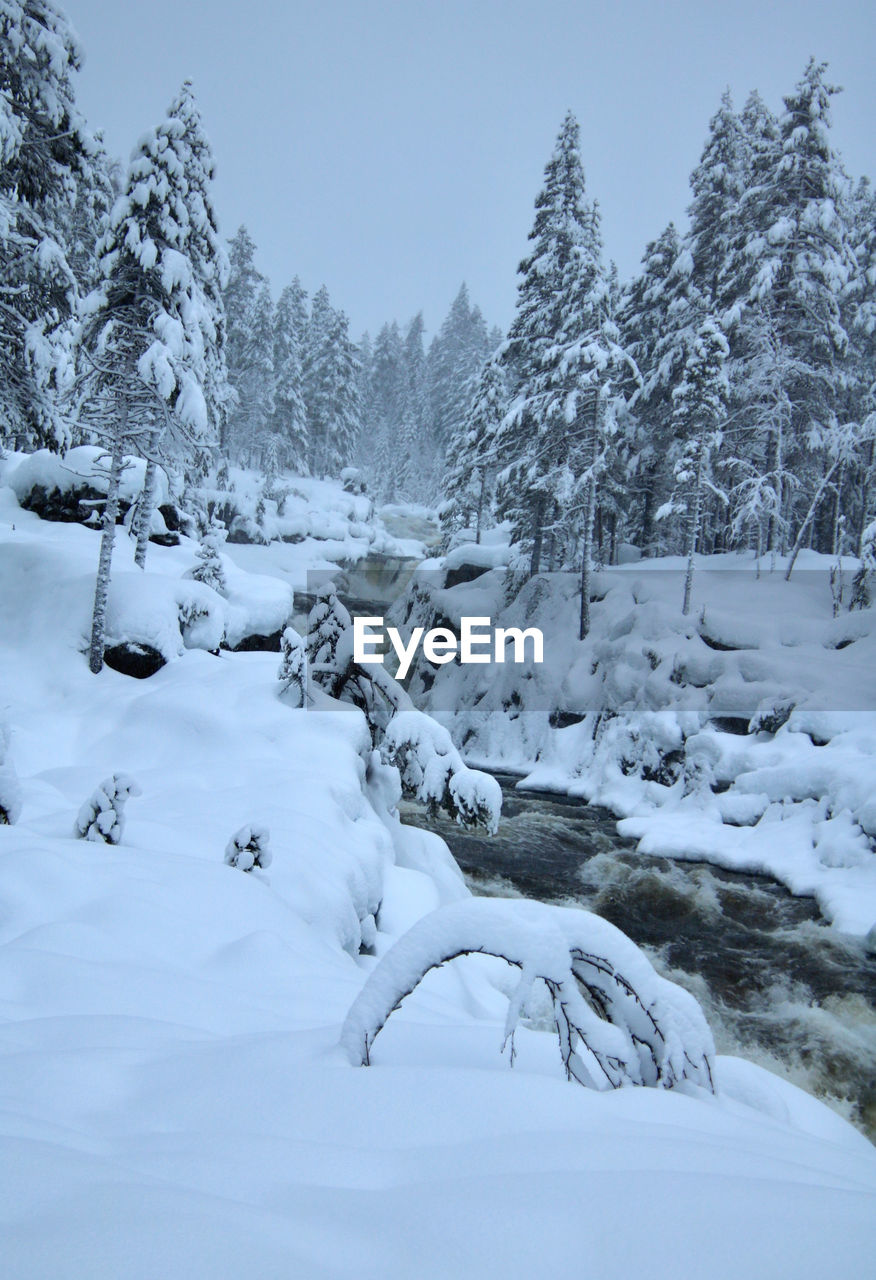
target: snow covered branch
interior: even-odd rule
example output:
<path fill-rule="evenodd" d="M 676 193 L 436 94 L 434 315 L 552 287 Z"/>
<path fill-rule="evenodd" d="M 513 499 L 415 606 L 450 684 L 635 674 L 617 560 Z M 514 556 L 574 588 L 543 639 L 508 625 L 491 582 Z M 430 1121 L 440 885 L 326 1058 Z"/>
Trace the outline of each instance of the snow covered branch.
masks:
<path fill-rule="evenodd" d="M 505 1044 L 511 1039 L 535 984 L 541 980 L 550 994 L 562 1059 L 568 1079 L 601 1090 L 632 1085 L 669 1088 L 684 1080 L 713 1091 L 714 1040 L 695 997 L 657 974 L 641 950 L 617 928 L 590 912 L 526 901 L 475 899 L 436 910 L 419 921 L 380 959 L 347 1014 L 340 1041 L 354 1065 L 370 1065 L 373 1043 L 388 1019 L 429 971 L 465 954 L 484 954 L 500 958 L 521 971 L 520 981 L 511 996 L 505 1028 Z"/>

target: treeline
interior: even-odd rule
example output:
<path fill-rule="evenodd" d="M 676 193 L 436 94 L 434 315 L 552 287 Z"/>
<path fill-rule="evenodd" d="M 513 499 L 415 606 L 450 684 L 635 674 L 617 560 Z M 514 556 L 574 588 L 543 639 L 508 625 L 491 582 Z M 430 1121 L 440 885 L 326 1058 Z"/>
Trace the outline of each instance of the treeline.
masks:
<path fill-rule="evenodd" d="M 876 431 L 876 201 L 868 180 L 852 183 L 830 141 L 830 100 L 837 91 L 826 80 L 826 67 L 812 59 L 777 120 L 755 92 L 738 113 L 725 93 L 691 181 L 690 227 L 683 235 L 672 224 L 647 247 L 638 276 L 623 288 L 604 260 L 598 206 L 586 193 L 576 119 L 567 115 L 537 198 L 530 253 L 520 265 L 517 309 L 506 342 L 483 370 L 469 413 L 450 440 L 443 517 L 449 535 L 497 518 L 510 519 L 530 572 L 579 562 L 585 579 L 594 560 L 611 562 L 623 540 L 650 554 L 717 552 L 739 548 L 794 556 L 805 545 L 830 553 L 865 551 L 872 539 L 874 435 Z M 582 593 L 582 631 L 587 627 L 587 592 Z"/>
<path fill-rule="evenodd" d="M 421 312 L 402 329 L 395 321 L 384 324 L 373 341 L 367 332 L 357 345 L 350 339 L 348 317 L 333 307 L 325 285 L 309 299 L 297 276 L 273 304 L 270 284 L 255 266 L 255 245 L 244 226 L 230 243 L 230 267 L 224 300 L 227 323 L 227 371 L 235 398 L 219 439 L 224 456 L 263 471 L 270 480 L 281 469 L 322 476 L 335 475 L 351 464 L 360 468 L 373 495 L 385 501 L 408 499 L 433 501 L 442 479 L 448 440 L 466 413 L 482 364 L 503 340 L 500 330 L 489 331 L 478 306 L 472 306 L 464 283 L 437 335 L 425 346 L 425 324 Z"/>
<path fill-rule="evenodd" d="M 333 305 L 324 286 L 309 299 L 297 277 L 274 300 L 270 283 L 255 265 L 256 248 L 245 226 L 227 243 L 220 235 L 212 197 L 214 162 L 190 85 L 185 84 L 161 123 L 140 141 L 126 170 L 111 158 L 75 108 L 74 77 L 83 56 L 66 18 L 52 4 L 12 0 L 0 12 L 0 312 L 0 447 L 61 449 L 79 442 L 115 443 L 165 466 L 181 487 L 225 460 L 262 469 L 269 480 L 281 468 L 324 476 L 358 463 L 377 497 L 432 499 L 442 476 L 447 438 L 464 412 L 480 367 L 502 337 L 488 328 L 463 286 L 429 348 L 419 314 L 402 330 L 393 322 L 355 344 L 345 314 Z"/>

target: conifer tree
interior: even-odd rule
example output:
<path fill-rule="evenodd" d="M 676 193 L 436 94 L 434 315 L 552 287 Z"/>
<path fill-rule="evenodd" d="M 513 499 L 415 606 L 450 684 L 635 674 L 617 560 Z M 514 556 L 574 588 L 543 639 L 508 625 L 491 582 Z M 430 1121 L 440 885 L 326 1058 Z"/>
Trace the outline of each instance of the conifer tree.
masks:
<path fill-rule="evenodd" d="M 844 447 L 845 428 L 838 418 L 842 363 L 849 343 L 841 312 L 841 296 L 855 268 L 844 211 L 845 178 L 830 142 L 830 98 L 838 91 L 825 81 L 826 66 L 812 59 L 794 92 L 786 98 L 777 143 L 754 156 L 750 185 L 739 207 L 744 233 L 732 268 L 745 283 L 749 336 L 745 377 L 763 385 L 765 378 L 756 368 L 767 358 L 773 366 L 767 381 L 786 407 L 787 427 L 768 441 L 768 470 L 779 476 L 787 469 L 799 482 L 796 495 L 784 484 L 780 494 L 781 516 L 801 528 L 812 521 L 807 506 L 816 497 L 816 510 L 826 491 L 821 481 L 828 456 Z M 770 531 L 771 546 L 776 547 L 776 528 Z"/>
<path fill-rule="evenodd" d="M 135 563 L 144 568 L 153 514 L 159 456 L 166 464 L 181 460 L 203 464 L 209 448 L 217 443 L 230 397 L 225 362 L 225 319 L 222 289 L 228 270 L 227 257 L 218 232 L 211 191 L 214 163 L 189 81 L 185 82 L 168 110 L 168 118 L 155 134 L 166 172 L 152 198 L 168 203 L 167 230 L 172 228 L 176 246 L 186 261 L 176 265 L 187 277 L 187 299 L 182 313 L 187 332 L 185 361 L 202 397 L 206 418 L 196 435 L 180 438 L 171 418 L 167 435 L 158 426 L 150 439 L 143 491 L 137 508 Z"/>
<path fill-rule="evenodd" d="M 304 345 L 307 323 L 307 296 L 297 277 L 282 291 L 274 315 L 273 356 L 274 384 L 274 410 L 272 420 L 273 435 L 280 443 L 283 465 L 289 469 L 302 472 L 306 471 L 308 443 L 303 380 Z"/>
<path fill-rule="evenodd" d="M 229 272 L 223 295 L 227 325 L 226 347 L 228 376 L 234 395 L 221 445 L 224 451 L 249 458 L 258 448 L 273 409 L 271 398 L 273 387 L 273 340 L 272 307 L 266 279 L 255 265 L 255 246 L 246 227 L 242 225 L 229 243 Z"/>
<path fill-rule="evenodd" d="M 5 0 L 0 8 L 0 309 L 0 442 L 59 447 L 69 440 L 69 432 L 58 402 L 72 372 L 70 320 L 77 300 L 77 277 L 67 254 L 69 229 L 76 203 L 91 186 L 96 149 L 75 106 L 72 78 L 82 59 L 81 49 L 66 19 L 50 0 Z"/>
<path fill-rule="evenodd" d="M 503 512 L 514 517 L 517 536 L 528 535 L 531 548 L 530 573 L 539 572 L 544 529 L 548 513 L 561 530 L 572 517 L 581 535 L 581 635 L 588 633 L 590 582 L 599 480 L 607 465 L 607 448 L 614 431 L 615 411 L 610 381 L 629 365 L 613 316 L 610 277 L 603 263 L 598 209 L 587 200 L 579 149 L 579 126 L 569 111 L 546 169 L 544 186 L 536 201 L 536 218 L 530 237 L 534 244 L 531 255 L 521 263 L 516 314 L 503 355 L 511 383 L 511 405 L 497 437 L 497 446 L 513 451 L 514 460 L 501 474 Z"/>
<path fill-rule="evenodd" d="M 676 491 L 662 514 L 679 513 L 685 517 L 685 552 L 687 560 L 682 611 L 685 616 L 690 610 L 695 557 L 701 532 L 706 491 L 713 488 L 713 468 L 715 451 L 720 445 L 722 425 L 726 416 L 727 382 L 724 366 L 729 349 L 726 339 L 716 321 L 710 317 L 702 324 L 686 361 L 682 379 L 673 394 L 675 413 L 679 433 L 684 442 L 682 453 L 675 466 Z"/>
<path fill-rule="evenodd" d="M 310 677 L 332 697 L 339 696 L 347 679 L 349 666 L 352 656 L 352 623 L 348 611 L 338 598 L 333 583 L 329 582 L 319 589 L 316 601 L 308 617 L 306 643 L 306 666 Z"/>
<path fill-rule="evenodd" d="M 101 671 L 106 608 L 124 452 L 154 457 L 157 441 L 164 432 L 190 446 L 206 438 L 207 412 L 202 388 L 204 373 L 204 335 L 199 323 L 202 312 L 200 293 L 186 251 L 187 221 L 184 201 L 178 187 L 183 171 L 175 146 L 180 136 L 176 123 L 169 119 L 142 139 L 132 158 L 122 196 L 116 202 L 98 249 L 102 281 L 84 302 L 80 341 L 82 368 L 80 384 L 85 421 L 109 449 L 111 457 L 96 589 L 89 662 L 93 672 Z"/>
<path fill-rule="evenodd" d="M 448 446 L 446 470 L 443 486 L 444 500 L 441 512 L 441 520 L 446 536 L 459 527 L 467 528 L 473 515 L 476 544 L 480 543 L 483 524 L 489 504 L 492 480 L 499 468 L 496 437 L 505 413 L 507 396 L 502 368 L 498 360 L 490 360 L 484 366 L 474 398 L 462 428 L 455 431 Z"/>
<path fill-rule="evenodd" d="M 218 229 L 218 220 L 213 201 L 213 183 L 215 179 L 215 163 L 210 142 L 205 132 L 191 83 L 186 81 L 169 109 L 169 116 L 180 121 L 183 126 L 185 175 L 187 191 L 186 203 L 189 223 L 189 244 L 188 253 L 204 305 L 204 313 L 201 320 L 205 343 L 205 377 L 203 386 L 211 447 L 222 442 L 233 393 L 229 383 L 227 363 L 227 321 L 224 298 L 230 271 L 228 252 Z"/>
<path fill-rule="evenodd" d="M 479 308 L 470 304 L 467 286 L 463 283 L 438 333 L 430 346 L 428 361 L 428 373 L 431 408 L 431 424 L 436 448 L 442 458 L 452 433 L 462 425 L 483 363 L 489 353 L 486 325 Z"/>

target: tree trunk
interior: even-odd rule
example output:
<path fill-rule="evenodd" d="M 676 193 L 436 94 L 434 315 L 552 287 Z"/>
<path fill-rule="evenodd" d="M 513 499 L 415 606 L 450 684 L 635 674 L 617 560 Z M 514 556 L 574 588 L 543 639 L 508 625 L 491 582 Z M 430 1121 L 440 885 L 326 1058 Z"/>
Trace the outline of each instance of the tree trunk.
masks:
<path fill-rule="evenodd" d="M 689 530 L 687 564 L 684 584 L 683 605 L 682 612 L 684 616 L 689 615 L 694 571 L 694 558 L 697 544 L 699 537 L 702 518 L 702 501 L 705 440 L 701 437 L 699 442 L 696 487 L 693 513 L 691 517 Z"/>
<path fill-rule="evenodd" d="M 486 472 L 482 467 L 481 471 L 480 484 L 476 514 L 476 544 L 480 544 L 481 538 L 481 529 L 486 487 Z"/>
<path fill-rule="evenodd" d="M 579 640 L 583 640 L 589 633 L 591 623 L 590 608 L 590 601 L 592 570 L 592 552 L 596 497 L 596 484 L 594 471 L 592 470 L 588 481 L 585 508 L 585 517 L 582 544 Z"/>
<path fill-rule="evenodd" d="M 154 459 L 154 454 L 158 441 L 158 432 L 153 432 L 150 437 L 149 446 L 150 456 L 147 461 L 143 488 L 138 506 L 135 557 L 135 564 L 144 570 L 154 508 L 157 483 L 157 465 Z"/>
<path fill-rule="evenodd" d="M 533 515 L 534 526 L 533 543 L 530 567 L 530 577 L 535 576 L 540 570 L 543 540 L 544 524 L 545 499 L 543 494 L 539 494 L 535 503 Z"/>
<path fill-rule="evenodd" d="M 790 580 L 791 575 L 797 556 L 802 548 L 804 539 L 809 526 L 830 483 L 839 465 L 839 460 L 836 460 L 821 481 L 812 500 L 811 504 L 801 525 L 792 550 L 785 576 L 786 581 Z"/>
<path fill-rule="evenodd" d="M 864 529 L 868 526 L 868 513 L 870 490 L 870 477 L 874 459 L 874 442 L 871 438 L 868 444 L 867 454 L 862 476 L 860 500 L 861 505 L 859 526 L 857 530 L 856 553 L 859 558 L 862 554 Z"/>
<path fill-rule="evenodd" d="M 89 659 L 90 670 L 97 675 L 102 670 L 107 603 L 116 523 L 119 506 L 119 490 L 123 459 L 123 435 L 120 431 L 114 443 L 106 504 L 104 510 L 100 550 L 94 602 Z M 122 417 L 127 418 L 127 412 Z"/>

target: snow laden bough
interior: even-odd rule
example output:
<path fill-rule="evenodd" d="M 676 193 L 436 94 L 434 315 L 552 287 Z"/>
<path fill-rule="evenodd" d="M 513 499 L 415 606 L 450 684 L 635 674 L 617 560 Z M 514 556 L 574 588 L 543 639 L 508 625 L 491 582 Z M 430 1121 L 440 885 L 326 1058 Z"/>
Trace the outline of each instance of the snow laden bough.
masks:
<path fill-rule="evenodd" d="M 269 847 L 270 834 L 267 828 L 254 824 L 247 824 L 236 832 L 229 841 L 226 847 L 224 858 L 226 864 L 246 872 L 250 872 L 253 868 L 266 869 L 272 863 L 272 853 Z"/>
<path fill-rule="evenodd" d="M 105 779 L 80 809 L 74 831 L 79 838 L 116 845 L 121 841 L 124 827 L 124 809 L 128 798 L 142 794 L 140 786 L 126 774 L 120 773 Z"/>
<path fill-rule="evenodd" d="M 616 927 L 590 912 L 532 902 L 478 899 L 441 908 L 418 921 L 379 961 L 348 1012 L 340 1042 L 354 1065 L 369 1065 L 374 1041 L 390 1016 L 430 970 L 462 955 L 482 954 L 500 958 L 521 970 L 520 980 L 510 998 L 503 1047 L 510 1041 L 513 1063 L 513 1035 L 535 984 L 542 981 L 550 995 L 566 1078 L 599 1090 L 635 1085 L 669 1089 L 684 1080 L 713 1092 L 714 1042 L 701 1008 L 692 995 L 658 975 L 640 949 Z"/>
<path fill-rule="evenodd" d="M 459 824 L 470 827 L 481 825 L 492 835 L 498 828 L 502 800 L 500 784 L 490 775 L 466 766 L 447 729 L 424 713 L 409 706 L 395 713 L 387 726 L 381 748 L 382 758 L 399 769 L 403 793 L 420 801 L 432 814 L 444 808 Z"/>

